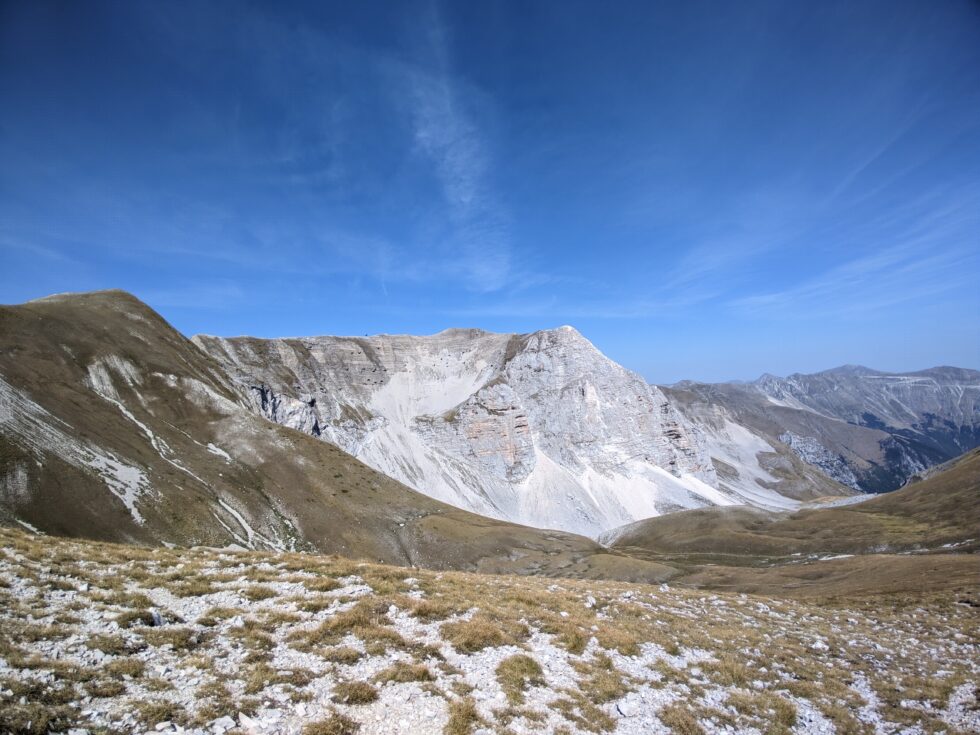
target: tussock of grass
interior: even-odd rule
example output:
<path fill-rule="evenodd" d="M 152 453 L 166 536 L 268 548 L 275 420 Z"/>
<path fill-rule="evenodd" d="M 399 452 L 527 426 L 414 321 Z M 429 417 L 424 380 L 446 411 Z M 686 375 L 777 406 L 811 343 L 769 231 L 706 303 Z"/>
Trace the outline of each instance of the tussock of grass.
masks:
<path fill-rule="evenodd" d="M 278 670 L 263 662 L 250 668 L 245 678 L 244 690 L 246 694 L 258 694 L 266 688 L 279 684 L 286 684 L 296 687 L 306 686 L 314 677 L 313 673 L 306 669 Z"/>
<path fill-rule="evenodd" d="M 704 735 L 704 730 L 699 723 L 698 720 L 684 704 L 670 704 L 659 711 L 658 716 L 662 723 L 669 728 L 676 735 Z"/>
<path fill-rule="evenodd" d="M 620 626 L 603 625 L 595 634 L 598 642 L 601 647 L 609 650 L 615 650 L 624 655 L 629 656 L 634 656 L 640 653 L 640 641 L 636 635 Z"/>
<path fill-rule="evenodd" d="M 25 641 L 33 643 L 38 641 L 62 639 L 67 638 L 71 633 L 70 629 L 61 625 L 44 625 L 26 624 L 22 626 L 18 632 L 18 637 Z"/>
<path fill-rule="evenodd" d="M 524 703 L 524 691 L 531 686 L 540 686 L 544 684 L 543 672 L 539 663 L 529 656 L 521 654 L 517 654 L 501 661 L 496 670 L 496 676 L 511 705 L 520 705 Z"/>
<path fill-rule="evenodd" d="M 287 625 L 299 622 L 303 620 L 303 615 L 286 610 L 263 610 L 261 617 L 266 625 L 275 628 L 283 625 Z"/>
<path fill-rule="evenodd" d="M 529 632 L 527 626 L 521 622 L 502 619 L 493 619 L 489 614 L 479 613 L 469 620 L 452 622 L 442 625 L 440 631 L 444 640 L 449 641 L 460 653 L 473 653 L 489 647 L 498 647 L 506 645 L 513 645 L 527 638 Z"/>
<path fill-rule="evenodd" d="M 172 586 L 170 590 L 176 597 L 189 597 L 204 596 L 216 593 L 218 591 L 207 578 L 199 578 L 186 581 Z"/>
<path fill-rule="evenodd" d="M 121 681 L 117 680 L 98 679 L 89 682 L 84 685 L 84 689 L 89 696 L 96 698 L 114 697 L 126 692 L 126 686 Z"/>
<path fill-rule="evenodd" d="M 204 634 L 189 627 L 182 627 L 167 626 L 156 628 L 147 628 L 140 630 L 145 642 L 155 647 L 170 646 L 175 650 L 180 651 L 189 650 L 201 643 L 204 638 Z"/>
<path fill-rule="evenodd" d="M 119 635 L 114 635 L 94 634 L 88 638 L 85 645 L 94 650 L 98 650 L 105 654 L 114 655 L 121 655 L 133 653 L 140 650 L 146 646 L 128 641 Z"/>
<path fill-rule="evenodd" d="M 135 658 L 118 658 L 104 665 L 105 672 L 110 675 L 116 677 L 123 677 L 138 678 L 143 675 L 145 668 L 145 664 L 142 660 Z"/>
<path fill-rule="evenodd" d="M 367 682 L 357 681 L 350 682 L 340 682 L 335 685 L 333 689 L 333 701 L 342 704 L 349 704 L 353 705 L 369 703 L 378 700 L 378 692 L 376 688 Z"/>
<path fill-rule="evenodd" d="M 728 695 L 727 703 L 734 708 L 741 714 L 768 724 L 766 731 L 768 735 L 782 735 L 789 732 L 796 723 L 797 719 L 797 713 L 795 705 L 778 695 L 768 692 L 757 693 L 733 692 Z"/>
<path fill-rule="evenodd" d="M 161 699 L 140 701 L 135 703 L 136 711 L 141 721 L 150 728 L 161 722 L 168 721 L 181 725 L 187 721 L 185 716 L 183 707 L 176 703 Z"/>
<path fill-rule="evenodd" d="M 449 718 L 443 730 L 443 735 L 471 735 L 482 722 L 473 698 L 464 698 L 451 700 L 448 705 Z"/>
<path fill-rule="evenodd" d="M 333 647 L 317 651 L 318 655 L 327 661 L 340 664 L 351 665 L 355 663 L 363 657 L 362 653 L 356 649 L 348 646 L 343 646 L 339 647 Z"/>
<path fill-rule="evenodd" d="M 321 595 L 313 597 L 298 597 L 287 600 L 293 602 L 299 610 L 309 613 L 319 613 L 330 608 L 337 602 L 336 598 Z"/>
<path fill-rule="evenodd" d="M 378 683 L 386 683 L 391 682 L 395 683 L 422 682 L 433 681 L 436 679 L 426 665 L 418 664 L 411 664 L 399 661 L 375 675 L 374 680 Z"/>
<path fill-rule="evenodd" d="M 335 712 L 333 712 L 329 717 L 305 724 L 302 731 L 302 735 L 355 735 L 359 729 L 359 724 L 345 715 Z"/>
<path fill-rule="evenodd" d="M 152 626 L 154 621 L 152 614 L 149 610 L 128 610 L 116 616 L 115 621 L 121 628 L 128 628 L 136 626 Z"/>
<path fill-rule="evenodd" d="M 146 594 L 129 591 L 117 590 L 106 594 L 99 594 L 95 596 L 96 600 L 121 607 L 136 608 L 149 608 L 153 606 L 153 602 Z"/>
<path fill-rule="evenodd" d="M 611 732 L 615 727 L 615 720 L 587 699 L 580 692 L 565 690 L 565 696 L 550 702 L 550 707 L 579 728 L 588 732 L 599 733 Z"/>
<path fill-rule="evenodd" d="M 330 577 L 314 577 L 303 579 L 302 583 L 309 592 L 327 592 L 332 591 L 340 587 L 340 583 L 337 580 Z"/>
<path fill-rule="evenodd" d="M 175 688 L 173 684 L 165 679 L 158 677 L 146 677 L 141 682 L 143 687 L 149 691 L 158 692 L 172 691 Z"/>
<path fill-rule="evenodd" d="M 78 711 L 75 707 L 64 705 L 47 705 L 34 702 L 27 702 L 23 704 L 17 703 L 0 705 L 0 732 L 16 735 L 46 735 L 50 732 L 61 732 L 69 729 L 74 725 L 79 717 Z"/>
<path fill-rule="evenodd" d="M 599 654 L 591 660 L 574 663 L 573 666 L 582 677 L 579 683 L 579 688 L 593 704 L 602 704 L 620 698 L 631 690 L 621 673 L 615 667 L 611 659 L 607 655 Z"/>
<path fill-rule="evenodd" d="M 711 674 L 712 678 L 719 683 L 727 686 L 744 687 L 749 679 L 749 670 L 738 658 L 730 654 L 724 654 L 715 662 L 710 662 L 703 665 L 703 669 Z"/>
<path fill-rule="evenodd" d="M 231 694 L 227 686 L 221 681 L 214 680 L 200 685 L 196 691 L 196 696 L 202 699 L 206 699 L 210 698 L 214 699 L 225 700 L 230 699 Z"/>
<path fill-rule="evenodd" d="M 242 625 L 229 628 L 226 633 L 229 637 L 238 640 L 247 649 L 252 652 L 269 652 L 275 647 L 275 639 L 263 629 L 265 627 L 253 618 L 246 618 Z"/>
<path fill-rule="evenodd" d="M 265 586 L 255 585 L 242 590 L 241 595 L 252 602 L 269 599 L 278 596 L 278 593 L 272 588 Z"/>
<path fill-rule="evenodd" d="M 240 608 L 220 607 L 212 607 L 201 616 L 196 622 L 200 625 L 207 627 L 214 627 L 220 624 L 221 621 L 226 620 L 245 613 Z"/>
<path fill-rule="evenodd" d="M 339 644 L 347 634 L 352 634 L 362 641 L 370 655 L 381 655 L 390 649 L 412 650 L 413 645 L 406 641 L 397 631 L 390 627 L 390 621 L 387 614 L 390 603 L 385 599 L 364 598 L 350 608 L 330 617 L 314 629 L 293 632 L 288 637 L 292 647 L 309 652 L 314 652 L 324 647 Z"/>
<path fill-rule="evenodd" d="M 431 622 L 437 620 L 442 620 L 450 616 L 456 612 L 456 609 L 450 604 L 443 602 L 428 600 L 422 600 L 411 607 L 411 615 L 425 622 Z"/>

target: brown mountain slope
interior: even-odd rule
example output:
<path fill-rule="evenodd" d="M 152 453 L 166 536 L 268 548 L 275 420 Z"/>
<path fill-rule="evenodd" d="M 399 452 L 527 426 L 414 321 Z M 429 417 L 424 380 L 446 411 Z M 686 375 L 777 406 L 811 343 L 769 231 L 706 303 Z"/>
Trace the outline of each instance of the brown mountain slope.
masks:
<path fill-rule="evenodd" d="M 616 548 L 640 554 L 717 556 L 726 563 L 751 563 L 755 557 L 769 557 L 811 553 L 855 554 L 891 551 L 934 549 L 955 547 L 962 550 L 980 547 L 980 450 L 973 450 L 944 470 L 898 491 L 856 504 L 837 507 L 807 509 L 792 513 L 773 513 L 743 508 L 715 508 L 694 510 L 646 520 L 619 529 L 612 544 Z"/>
<path fill-rule="evenodd" d="M 373 470 L 333 446 L 254 415 L 214 362 L 139 300 L 121 291 L 55 296 L 16 306 L 0 307 L 0 520 L 54 534 L 139 543 L 309 549 L 400 564 L 445 568 L 657 580 L 673 571 L 659 564 L 629 559 L 574 534 L 538 530 L 480 517 L 434 501 Z"/>
<path fill-rule="evenodd" d="M 833 598 L 889 594 L 916 598 L 929 590 L 958 590 L 972 595 L 980 578 L 980 453 L 975 449 L 941 471 L 894 493 L 854 505 L 806 510 L 791 514 L 775 514 L 736 508 L 720 508 L 679 513 L 663 519 L 650 519 L 621 529 L 613 547 L 637 557 L 667 563 L 684 570 L 675 582 L 696 587 L 800 598 Z"/>

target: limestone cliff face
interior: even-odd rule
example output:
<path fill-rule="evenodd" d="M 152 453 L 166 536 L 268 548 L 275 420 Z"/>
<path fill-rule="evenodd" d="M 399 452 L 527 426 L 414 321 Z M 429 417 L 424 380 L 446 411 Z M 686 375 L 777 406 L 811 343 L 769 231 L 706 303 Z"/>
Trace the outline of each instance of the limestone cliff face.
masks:
<path fill-rule="evenodd" d="M 194 341 L 233 375 L 264 416 L 333 443 L 385 473 L 433 497 L 478 512 L 534 525 L 595 534 L 626 522 L 675 509 L 742 502 L 737 491 L 721 490 L 701 433 L 678 412 L 661 390 L 607 358 L 571 326 L 524 335 L 495 334 L 474 330 L 450 330 L 431 336 L 322 337 L 275 340 L 197 336 Z"/>
<path fill-rule="evenodd" d="M 533 472 L 535 465 L 534 440 L 530 428 L 527 412 L 520 398 L 507 383 L 495 383 L 483 387 L 457 407 L 439 416 L 417 416 L 415 429 L 426 442 L 439 447 L 446 452 L 465 458 L 490 476 L 501 477 L 512 483 L 521 483 Z"/>
<path fill-rule="evenodd" d="M 541 448 L 568 468 L 580 471 L 590 466 L 604 473 L 613 473 L 626 464 L 637 460 L 663 468 L 675 475 L 690 474 L 710 483 L 716 479 L 704 451 L 700 433 L 682 419 L 660 390 L 607 358 L 570 326 L 556 330 L 537 332 L 524 339 L 521 350 L 507 364 L 504 372 L 506 379 L 525 400 Z"/>

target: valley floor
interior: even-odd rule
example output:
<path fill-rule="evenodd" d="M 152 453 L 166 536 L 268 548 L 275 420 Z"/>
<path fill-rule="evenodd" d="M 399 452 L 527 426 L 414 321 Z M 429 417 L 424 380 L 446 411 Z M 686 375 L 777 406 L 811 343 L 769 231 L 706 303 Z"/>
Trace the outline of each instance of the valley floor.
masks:
<path fill-rule="evenodd" d="M 976 588 L 820 604 L 662 586 L 425 571 L 357 562 L 341 558 L 204 549 L 157 549 L 65 540 L 0 528 L 0 732 L 166 732 L 343 735 L 350 733 L 700 733 L 854 733 L 977 732 L 980 728 L 977 682 L 980 665 L 980 599 Z"/>

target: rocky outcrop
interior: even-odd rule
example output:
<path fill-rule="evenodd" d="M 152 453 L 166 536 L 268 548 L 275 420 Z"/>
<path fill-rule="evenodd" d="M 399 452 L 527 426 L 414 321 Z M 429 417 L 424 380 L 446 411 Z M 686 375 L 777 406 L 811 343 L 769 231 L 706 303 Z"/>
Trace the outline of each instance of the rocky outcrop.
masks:
<path fill-rule="evenodd" d="M 854 473 L 843 458 L 839 455 L 834 455 L 815 439 L 811 437 L 802 437 L 790 432 L 786 432 L 778 438 L 788 446 L 804 461 L 818 468 L 828 476 L 840 483 L 856 490 L 860 490 L 860 486 Z"/>

